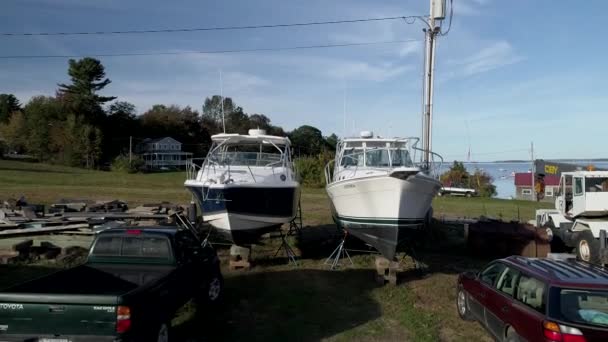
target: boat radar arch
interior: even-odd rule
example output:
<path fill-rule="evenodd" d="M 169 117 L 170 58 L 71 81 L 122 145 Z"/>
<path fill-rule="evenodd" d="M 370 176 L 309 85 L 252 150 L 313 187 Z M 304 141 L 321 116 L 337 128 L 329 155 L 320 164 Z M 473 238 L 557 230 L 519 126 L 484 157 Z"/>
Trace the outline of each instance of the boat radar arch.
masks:
<path fill-rule="evenodd" d="M 373 138 L 373 132 L 371 131 L 361 131 L 360 133 L 360 137 L 365 139 L 372 138 Z"/>
<path fill-rule="evenodd" d="M 253 136 L 259 136 L 266 135 L 266 130 L 262 129 L 249 129 L 248 131 L 248 135 Z"/>

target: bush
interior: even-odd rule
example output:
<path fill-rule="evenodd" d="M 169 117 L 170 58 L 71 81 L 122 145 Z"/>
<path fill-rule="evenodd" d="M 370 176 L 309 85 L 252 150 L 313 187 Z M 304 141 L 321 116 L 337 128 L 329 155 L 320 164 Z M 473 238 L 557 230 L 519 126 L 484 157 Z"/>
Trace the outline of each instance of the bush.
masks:
<path fill-rule="evenodd" d="M 116 157 L 113 161 L 111 165 L 111 170 L 118 172 L 135 173 L 140 171 L 143 167 L 145 163 L 141 157 L 134 155 L 133 154 L 131 162 L 129 162 L 129 156 L 123 154 Z"/>
<path fill-rule="evenodd" d="M 0 159 L 3 159 L 5 154 L 9 153 L 8 152 L 8 147 L 6 143 L 4 141 L 0 140 Z"/>
<path fill-rule="evenodd" d="M 333 153 L 324 152 L 314 156 L 302 157 L 294 160 L 296 169 L 300 177 L 300 181 L 303 186 L 319 188 L 325 186 L 325 181 L 324 170 L 327 163 L 333 159 Z"/>
<path fill-rule="evenodd" d="M 474 174 L 471 174 L 467 171 L 462 162 L 453 161 L 454 163 L 450 169 L 450 170 L 441 175 L 440 179 L 444 186 L 467 187 L 475 189 L 481 197 L 492 197 L 496 195 L 496 188 L 493 184 L 493 179 L 486 171 L 476 170 Z"/>

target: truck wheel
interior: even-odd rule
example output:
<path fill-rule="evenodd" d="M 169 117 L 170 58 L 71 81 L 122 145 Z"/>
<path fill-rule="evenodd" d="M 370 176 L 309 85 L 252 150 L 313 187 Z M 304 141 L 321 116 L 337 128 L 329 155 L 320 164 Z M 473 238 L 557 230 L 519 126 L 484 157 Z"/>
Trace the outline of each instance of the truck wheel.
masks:
<path fill-rule="evenodd" d="M 576 255 L 577 259 L 590 263 L 595 264 L 600 264 L 600 244 L 598 239 L 594 238 L 593 234 L 589 230 L 585 230 L 577 233 L 576 238 Z"/>
<path fill-rule="evenodd" d="M 443 194 L 440 190 L 440 192 L 438 192 L 437 196 L 439 197 L 443 196 Z"/>
<path fill-rule="evenodd" d="M 200 293 L 196 296 L 196 300 L 197 304 L 210 305 L 218 305 L 222 301 L 224 289 L 224 281 L 220 271 L 218 270 L 212 274 L 212 276 L 208 279 L 206 283 L 201 286 Z"/>
<path fill-rule="evenodd" d="M 169 342 L 170 340 L 170 333 L 169 324 L 165 323 L 164 323 L 160 325 L 157 335 L 157 342 Z"/>
<path fill-rule="evenodd" d="M 473 317 L 471 316 L 470 311 L 468 307 L 468 298 L 466 293 L 462 287 L 463 286 L 459 286 L 458 288 L 457 299 L 457 307 L 458 313 L 461 318 L 462 319 L 468 321 L 472 321 Z"/>
<path fill-rule="evenodd" d="M 505 342 L 519 342 L 520 340 L 519 336 L 518 335 L 513 329 L 514 328 L 509 328 L 509 329 L 506 336 Z"/>
<path fill-rule="evenodd" d="M 464 195 L 468 198 L 472 197 L 472 193 L 470 192 L 468 192 Z"/>

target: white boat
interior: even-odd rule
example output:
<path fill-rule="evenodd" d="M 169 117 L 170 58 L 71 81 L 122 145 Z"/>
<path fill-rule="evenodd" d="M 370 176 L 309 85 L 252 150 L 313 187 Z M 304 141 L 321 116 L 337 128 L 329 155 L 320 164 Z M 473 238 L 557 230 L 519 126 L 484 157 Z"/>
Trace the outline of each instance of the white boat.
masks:
<path fill-rule="evenodd" d="M 238 245 L 248 245 L 256 242 L 264 233 L 278 229 L 282 224 L 290 222 L 295 217 L 299 202 L 300 188 L 292 163 L 290 143 L 289 138 L 268 135 L 262 130 L 249 130 L 249 135 L 229 134 L 220 134 L 212 136 L 212 146 L 202 165 L 191 167 L 185 186 L 195 196 L 202 211 L 203 220 L 213 226 L 222 236 Z"/>
<path fill-rule="evenodd" d="M 416 239 L 423 227 L 427 215 L 431 214 L 431 205 L 433 197 L 440 191 L 441 184 L 437 178 L 428 174 L 425 169 L 414 164 L 412 156 L 419 138 L 373 138 L 372 132 L 362 132 L 361 137 L 344 139 L 338 142 L 335 160 L 327 165 L 325 172 L 327 184 L 326 189 L 332 204 L 332 214 L 337 224 L 351 234 L 374 247 L 390 260 L 395 258 L 397 247 L 408 239 Z"/>

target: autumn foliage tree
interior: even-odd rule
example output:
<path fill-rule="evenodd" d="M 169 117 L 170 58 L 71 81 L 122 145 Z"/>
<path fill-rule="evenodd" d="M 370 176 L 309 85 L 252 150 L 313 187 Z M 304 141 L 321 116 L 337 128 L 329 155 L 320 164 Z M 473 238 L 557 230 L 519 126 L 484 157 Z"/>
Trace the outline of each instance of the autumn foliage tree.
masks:
<path fill-rule="evenodd" d="M 496 187 L 492 184 L 493 180 L 491 176 L 484 171 L 478 169 L 472 174 L 469 173 L 462 162 L 454 161 L 453 165 L 451 166 L 449 170 L 441 175 L 440 179 L 444 186 L 474 188 L 481 197 L 491 197 L 496 195 Z"/>

